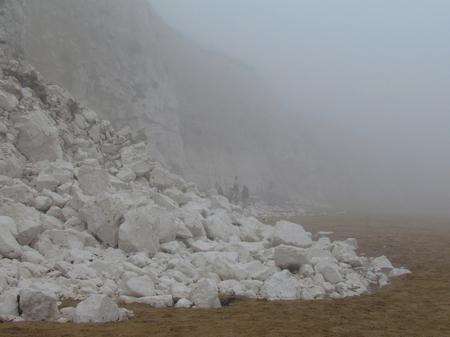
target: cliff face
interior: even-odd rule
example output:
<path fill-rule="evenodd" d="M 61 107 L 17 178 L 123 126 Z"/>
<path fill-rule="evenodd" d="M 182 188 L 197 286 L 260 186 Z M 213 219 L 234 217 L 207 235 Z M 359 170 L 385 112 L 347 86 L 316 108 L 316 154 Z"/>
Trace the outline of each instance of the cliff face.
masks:
<path fill-rule="evenodd" d="M 229 186 L 236 175 L 255 192 L 264 195 L 271 191 L 278 195 L 299 189 L 298 170 L 282 159 L 286 146 L 279 138 L 283 128 L 277 119 L 277 102 L 251 71 L 240 64 L 221 55 L 205 51 L 173 31 L 155 14 L 146 0 L 123 1 L 119 0 L 2 0 L 0 4 L 1 13 L 0 20 L 0 39 L 5 43 L 11 45 L 49 79 L 62 85 L 118 127 L 129 124 L 135 131 L 143 129 L 150 139 L 152 156 L 172 169 L 206 188 L 213 186 L 216 182 Z M 298 156 L 296 162 L 302 162 Z"/>
<path fill-rule="evenodd" d="M 176 110 L 176 99 L 170 87 L 167 72 L 159 46 L 158 35 L 162 25 L 152 13 L 145 0 L 122 1 L 118 0 L 80 1 L 63 0 L 23 1 L 5 0 L 3 6 L 6 12 L 15 13 L 15 21 L 1 25 L 11 27 L 20 26 L 14 31 L 10 28 L 9 36 L 4 37 L 29 61 L 45 76 L 69 89 L 78 97 L 119 126 L 127 124 L 134 128 L 145 129 L 155 140 L 154 156 L 160 159 L 159 150 L 164 153 L 168 164 L 182 166 L 184 160 Z"/>

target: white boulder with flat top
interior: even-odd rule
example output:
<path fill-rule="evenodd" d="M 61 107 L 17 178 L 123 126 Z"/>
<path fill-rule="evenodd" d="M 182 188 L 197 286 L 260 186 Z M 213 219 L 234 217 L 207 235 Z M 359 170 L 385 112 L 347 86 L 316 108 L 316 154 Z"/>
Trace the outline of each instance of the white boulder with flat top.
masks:
<path fill-rule="evenodd" d="M 58 131 L 53 120 L 49 117 L 47 113 L 38 109 L 26 115 L 19 117 L 15 126 L 19 132 L 16 144 L 17 149 L 28 159 L 36 162 L 46 160 L 54 161 L 63 157 L 63 153 L 59 137 Z"/>
<path fill-rule="evenodd" d="M 41 218 L 41 213 L 33 208 L 25 206 L 21 203 L 14 202 L 9 199 L 0 199 L 0 214 L 7 216 L 13 219 L 17 227 L 17 233 L 13 233 L 13 234 L 20 245 L 28 245 L 37 239 L 40 233 L 44 232 L 44 227 Z"/>
<path fill-rule="evenodd" d="M 212 240 L 229 242 L 233 238 L 239 238 L 239 230 L 237 226 L 234 226 L 232 220 L 230 216 L 225 210 L 221 209 L 215 209 L 211 215 L 206 219 L 205 223 L 205 227 L 206 233 L 208 238 Z"/>
<path fill-rule="evenodd" d="M 0 108 L 5 109 L 3 110 L 9 111 L 13 110 L 18 104 L 19 103 L 16 97 L 10 93 L 6 92 L 7 91 L 0 90 Z"/>
<path fill-rule="evenodd" d="M 125 215 L 125 220 L 120 227 L 118 237 L 118 244 L 119 248 L 126 252 L 132 253 L 133 252 L 144 252 L 152 256 L 158 252 L 159 248 L 159 240 L 157 228 L 152 218 L 151 214 L 153 207 L 149 206 L 142 207 L 128 211 Z"/>
<path fill-rule="evenodd" d="M 335 284 L 343 281 L 343 278 L 339 269 L 339 267 L 337 264 L 324 260 L 325 261 L 320 261 L 315 267 L 316 272 L 322 274 L 322 275 L 326 281 L 332 284 Z"/>
<path fill-rule="evenodd" d="M 19 293 L 19 307 L 22 314 L 23 319 L 30 321 L 51 321 L 56 319 L 58 315 L 57 298 L 52 294 L 45 293 L 39 290 L 29 289 L 22 289 Z"/>
<path fill-rule="evenodd" d="M 261 293 L 264 298 L 271 300 L 291 300 L 300 298 L 301 294 L 301 289 L 299 281 L 287 270 L 283 270 L 274 274 L 268 279 L 264 283 L 261 289 Z"/>
<path fill-rule="evenodd" d="M 300 269 L 302 265 L 309 264 L 310 262 L 307 256 L 307 250 L 300 248 L 292 246 L 282 245 L 278 245 L 280 246 L 275 247 L 274 253 L 275 263 L 277 266 L 283 269 L 296 270 Z"/>
<path fill-rule="evenodd" d="M 13 234 L 13 233 L 17 234 L 17 227 L 13 219 L 9 217 L 0 216 L 0 256 L 12 259 L 18 259 L 22 257 L 23 252 L 21 247 L 18 243 Z"/>
<path fill-rule="evenodd" d="M 0 175 L 8 176 L 9 177 L 18 178 L 22 176 L 24 167 L 24 164 L 26 160 L 24 157 L 17 149 L 13 144 L 9 143 L 0 143 Z"/>
<path fill-rule="evenodd" d="M 92 295 L 83 301 L 78 304 L 73 314 L 73 323 L 100 323 L 115 322 L 125 319 L 121 309 L 118 306 L 112 299 L 104 295 Z"/>
<path fill-rule="evenodd" d="M 312 244 L 311 233 L 305 231 L 303 226 L 286 221 L 278 221 L 275 226 L 271 239 L 271 242 L 273 246 L 281 245 L 282 244 L 290 246 L 294 246 L 304 248 L 310 247 Z"/>
<path fill-rule="evenodd" d="M 146 297 L 153 296 L 156 294 L 153 280 L 149 276 L 143 275 L 145 276 L 139 276 L 130 278 L 124 282 L 124 290 L 122 291 L 123 295 L 135 297 L 139 298 L 140 297 Z"/>
<path fill-rule="evenodd" d="M 193 285 L 193 288 L 190 297 L 191 300 L 197 308 L 220 308 L 221 304 L 218 295 L 218 288 L 216 282 L 210 279 L 203 278 Z"/>

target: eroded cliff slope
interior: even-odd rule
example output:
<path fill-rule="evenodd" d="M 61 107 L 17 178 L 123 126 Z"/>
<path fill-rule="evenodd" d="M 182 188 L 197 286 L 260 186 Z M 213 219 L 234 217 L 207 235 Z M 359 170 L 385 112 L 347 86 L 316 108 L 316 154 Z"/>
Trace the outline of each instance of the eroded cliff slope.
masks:
<path fill-rule="evenodd" d="M 0 3 L 0 39 L 6 44 L 14 46 L 17 54 L 23 56 L 48 78 L 66 88 L 118 127 L 130 124 L 135 132 L 142 130 L 151 140 L 151 155 L 178 173 L 206 188 L 218 183 L 229 187 L 236 176 L 255 193 L 277 198 L 309 193 L 302 186 L 302 182 L 308 180 L 301 151 L 295 155 L 295 161 L 286 160 L 286 155 L 292 146 L 283 134 L 283 127 L 279 120 L 276 100 L 252 71 L 222 55 L 205 51 L 167 26 L 154 12 L 146 0 L 121 1 L 117 0 L 39 0 L 5 0 Z"/>

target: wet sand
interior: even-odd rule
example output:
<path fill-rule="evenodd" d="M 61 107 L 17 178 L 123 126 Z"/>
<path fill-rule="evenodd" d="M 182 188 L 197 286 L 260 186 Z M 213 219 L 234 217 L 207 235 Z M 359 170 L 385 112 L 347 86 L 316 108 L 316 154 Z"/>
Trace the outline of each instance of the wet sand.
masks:
<path fill-rule="evenodd" d="M 124 323 L 101 325 L 84 325 L 40 323 L 0 324 L 0 337 L 24 336 L 39 337 L 105 337 L 196 336 L 226 337 L 247 336 L 365 337 L 450 337 L 450 219 L 443 219 L 427 217 L 369 216 L 342 216 L 295 218 L 311 232 L 334 230 L 333 239 L 356 237 L 360 245 L 360 251 L 370 256 L 387 255 L 395 265 L 405 265 L 413 271 L 412 275 L 396 280 L 389 286 L 374 294 L 351 299 L 337 300 L 274 302 L 260 301 L 236 301 L 221 310 L 156 310 L 140 305 L 128 306 L 137 313 L 135 319 Z"/>

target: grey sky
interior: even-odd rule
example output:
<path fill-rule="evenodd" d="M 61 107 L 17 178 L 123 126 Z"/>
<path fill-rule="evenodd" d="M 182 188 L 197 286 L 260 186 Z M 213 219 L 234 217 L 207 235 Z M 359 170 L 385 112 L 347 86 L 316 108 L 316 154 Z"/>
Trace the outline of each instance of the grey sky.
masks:
<path fill-rule="evenodd" d="M 206 47 L 223 51 L 252 65 L 269 81 L 287 107 L 307 126 L 332 160 L 340 161 L 341 165 L 359 168 L 360 182 L 366 179 L 378 180 L 388 187 L 394 182 L 399 183 L 393 190 L 413 194 L 433 194 L 437 192 L 450 199 L 450 2 L 443 0 L 276 0 L 151 0 L 152 4 L 170 24 Z"/>

